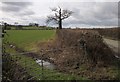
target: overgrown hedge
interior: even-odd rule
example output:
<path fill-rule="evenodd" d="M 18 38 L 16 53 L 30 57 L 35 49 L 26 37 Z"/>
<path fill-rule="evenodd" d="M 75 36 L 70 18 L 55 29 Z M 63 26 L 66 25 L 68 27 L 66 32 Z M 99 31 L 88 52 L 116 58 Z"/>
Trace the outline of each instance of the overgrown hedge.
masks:
<path fill-rule="evenodd" d="M 102 62 L 102 63 L 107 65 L 108 63 L 112 63 L 110 61 L 112 61 L 114 59 L 114 56 L 112 50 L 104 43 L 102 36 L 97 31 L 94 31 L 94 30 L 69 30 L 69 29 L 66 29 L 66 30 L 57 30 L 57 39 L 56 39 L 56 45 L 60 48 L 64 49 L 65 48 L 66 51 L 65 52 L 64 51 L 61 54 L 62 55 L 61 57 L 59 57 L 60 60 L 63 60 L 62 62 L 64 63 L 68 61 L 69 62 L 69 64 L 72 64 L 73 63 L 73 65 L 75 65 L 72 60 L 75 60 L 75 62 L 80 64 L 80 63 L 90 63 L 88 61 L 92 62 L 92 64 L 98 64 L 99 62 Z M 81 40 L 83 40 L 84 42 L 83 42 L 84 44 L 81 44 Z M 62 56 L 64 56 L 64 58 L 62 58 Z M 65 62 L 63 62 L 65 60 Z M 68 52 L 68 53 L 65 53 Z M 63 59 L 66 58 L 66 59 Z M 65 56 L 67 56 L 65 57 Z M 72 58 L 70 59 L 70 58 Z M 83 46 L 84 45 L 84 46 Z M 60 58 L 61 58 L 61 59 Z M 71 61 L 71 62 L 70 62 Z"/>

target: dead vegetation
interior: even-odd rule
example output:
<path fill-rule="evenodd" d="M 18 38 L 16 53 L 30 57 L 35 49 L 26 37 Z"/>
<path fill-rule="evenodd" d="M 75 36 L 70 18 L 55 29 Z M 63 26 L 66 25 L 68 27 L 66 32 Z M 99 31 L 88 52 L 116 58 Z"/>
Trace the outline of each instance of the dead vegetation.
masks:
<path fill-rule="evenodd" d="M 69 63 L 71 59 L 72 60 L 74 60 L 75 57 L 75 62 L 76 61 L 81 63 L 83 60 L 84 62 L 82 63 L 85 63 L 85 61 L 91 61 L 92 65 L 93 63 L 96 64 L 103 61 L 104 65 L 110 63 L 111 62 L 109 61 L 114 59 L 114 55 L 111 53 L 113 53 L 109 48 L 107 45 L 105 45 L 101 36 L 97 31 L 85 30 L 61 30 L 59 31 L 58 29 L 56 39 L 54 42 L 54 44 L 51 48 L 51 49 L 56 50 L 55 54 L 60 60 L 64 60 L 64 57 L 67 62 L 68 59 Z M 73 57 L 70 59 L 69 58 L 69 57 Z M 60 53 L 60 58 L 59 56 Z M 83 59 L 86 58 L 88 59 Z M 65 58 L 66 56 L 67 58 Z M 76 59 L 77 58 L 79 59 Z"/>
<path fill-rule="evenodd" d="M 104 71 L 107 70 L 107 66 L 108 67 L 112 65 L 112 62 L 115 58 L 112 51 L 111 50 L 107 45 L 105 45 L 101 36 L 97 31 L 89 30 L 75 30 L 65 29 L 63 30 L 57 30 L 56 33 L 56 39 L 54 41 L 43 45 L 43 44 L 39 46 L 40 48 L 45 49 L 45 52 L 44 59 L 49 59 L 49 61 L 50 61 L 56 65 L 58 70 L 64 72 L 74 73 L 80 75 L 88 77 L 86 78 L 95 79 L 93 78 L 100 79 L 105 79 L 112 78 L 114 77 L 109 75 L 111 74 L 106 74 L 108 73 Z M 98 69 L 99 71 L 101 67 L 101 69 L 102 71 L 98 73 Z M 81 72 L 81 69 L 83 67 L 85 68 L 83 68 Z M 103 68 L 106 70 L 102 70 Z M 94 74 L 93 72 L 94 70 Z M 106 78 L 103 78 L 104 77 Z"/>

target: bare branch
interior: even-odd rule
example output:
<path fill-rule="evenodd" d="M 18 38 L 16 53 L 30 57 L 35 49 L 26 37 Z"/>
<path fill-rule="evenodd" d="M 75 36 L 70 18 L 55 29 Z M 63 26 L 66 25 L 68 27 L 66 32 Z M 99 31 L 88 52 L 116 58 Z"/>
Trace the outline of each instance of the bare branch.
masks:
<path fill-rule="evenodd" d="M 59 10 L 61 10 L 61 8 L 62 7 L 58 6 Z"/>
<path fill-rule="evenodd" d="M 63 20 L 69 17 L 69 15 L 70 17 L 73 12 L 68 10 L 63 10 L 62 12 L 61 19 Z"/>
<path fill-rule="evenodd" d="M 58 19 L 54 16 L 47 16 L 46 24 L 47 23 L 49 23 L 53 21 L 53 22 L 57 23 Z"/>
<path fill-rule="evenodd" d="M 59 12 L 57 8 L 56 7 L 54 8 L 50 8 L 51 10 L 58 13 Z"/>
<path fill-rule="evenodd" d="M 56 19 L 59 19 L 59 16 L 56 12 L 55 15 Z"/>

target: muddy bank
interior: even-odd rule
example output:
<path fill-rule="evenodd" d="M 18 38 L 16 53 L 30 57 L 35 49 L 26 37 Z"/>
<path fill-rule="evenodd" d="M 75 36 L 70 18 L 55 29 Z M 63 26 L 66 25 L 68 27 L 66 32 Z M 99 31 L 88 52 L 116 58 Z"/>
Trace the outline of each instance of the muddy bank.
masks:
<path fill-rule="evenodd" d="M 41 67 L 43 63 L 43 67 L 50 69 L 55 69 L 55 66 L 51 60 L 47 57 L 45 57 L 43 52 L 42 52 L 39 54 L 31 52 L 27 52 L 20 48 L 18 48 L 15 44 L 11 44 L 8 46 L 14 49 L 20 54 L 25 55 L 29 57 L 31 57 L 36 61 L 34 62 L 38 63 Z"/>

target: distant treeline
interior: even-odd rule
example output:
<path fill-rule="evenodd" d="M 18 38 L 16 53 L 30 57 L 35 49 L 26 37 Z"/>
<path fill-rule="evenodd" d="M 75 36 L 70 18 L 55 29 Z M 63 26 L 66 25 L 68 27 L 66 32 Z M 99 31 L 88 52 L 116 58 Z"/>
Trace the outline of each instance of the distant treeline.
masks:
<path fill-rule="evenodd" d="M 114 27 L 112 28 L 77 28 L 75 29 L 82 30 L 80 29 L 85 30 L 95 30 L 99 32 L 102 36 L 113 39 L 119 39 L 120 41 L 120 27 Z M 35 24 L 36 25 L 30 25 L 32 24 L 28 25 L 12 25 L 5 23 L 2 27 L 6 30 L 49 30 L 58 29 L 54 27 L 40 26 L 39 26 Z M 71 28 L 62 28 L 65 29 L 73 29 Z"/>
<path fill-rule="evenodd" d="M 43 26 L 35 26 L 23 25 L 12 25 L 6 24 L 8 25 L 4 25 L 2 26 L 4 30 L 50 30 L 55 29 L 55 27 L 51 27 Z"/>

